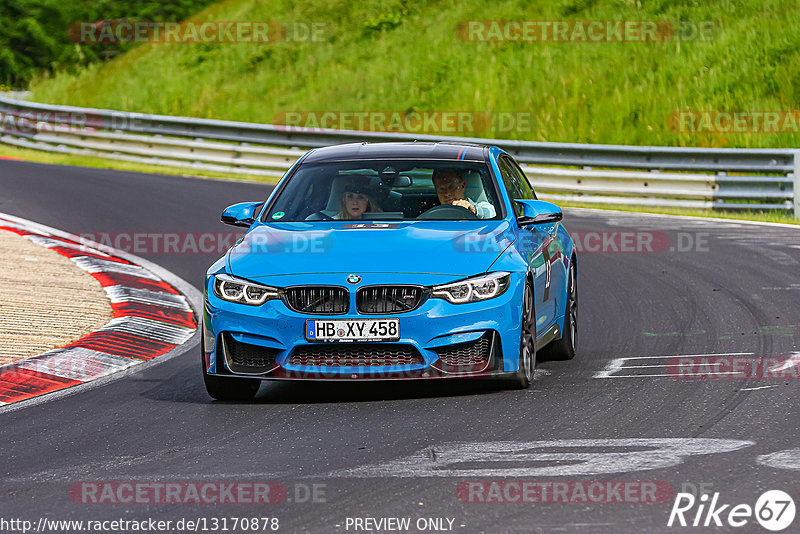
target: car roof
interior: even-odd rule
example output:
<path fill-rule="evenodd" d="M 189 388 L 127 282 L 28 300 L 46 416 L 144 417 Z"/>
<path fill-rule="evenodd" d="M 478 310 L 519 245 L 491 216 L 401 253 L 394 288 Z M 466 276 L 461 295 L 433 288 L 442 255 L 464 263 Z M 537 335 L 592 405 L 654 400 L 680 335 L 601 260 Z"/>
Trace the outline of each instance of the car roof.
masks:
<path fill-rule="evenodd" d="M 461 161 L 476 161 L 485 162 L 487 158 L 487 149 L 486 145 L 442 142 L 404 142 L 370 143 L 365 142 L 336 145 L 315 149 L 304 159 L 304 163 L 311 163 L 356 160 L 391 159 L 427 159 Z"/>

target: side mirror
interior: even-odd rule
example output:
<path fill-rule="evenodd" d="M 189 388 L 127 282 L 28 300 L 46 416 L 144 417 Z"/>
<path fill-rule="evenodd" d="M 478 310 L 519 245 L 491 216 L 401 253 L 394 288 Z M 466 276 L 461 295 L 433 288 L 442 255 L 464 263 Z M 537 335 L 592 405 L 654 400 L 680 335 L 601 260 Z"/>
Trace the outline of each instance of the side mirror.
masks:
<path fill-rule="evenodd" d="M 561 208 L 553 203 L 537 200 L 521 200 L 513 200 L 522 207 L 522 215 L 517 217 L 518 225 L 523 226 L 534 224 L 539 224 L 554 223 L 562 220 L 563 216 Z"/>
<path fill-rule="evenodd" d="M 235 226 L 250 227 L 253 223 L 258 212 L 263 205 L 263 202 L 245 202 L 235 204 L 228 207 L 222 212 L 221 219 L 223 223 Z"/>

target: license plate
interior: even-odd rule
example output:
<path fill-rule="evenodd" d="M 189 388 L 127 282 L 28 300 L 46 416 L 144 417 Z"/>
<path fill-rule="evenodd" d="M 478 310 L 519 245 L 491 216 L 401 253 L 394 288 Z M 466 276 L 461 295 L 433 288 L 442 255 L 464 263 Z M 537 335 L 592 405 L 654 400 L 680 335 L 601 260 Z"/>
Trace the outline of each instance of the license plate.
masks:
<path fill-rule="evenodd" d="M 392 341 L 400 339 L 399 326 L 399 319 L 379 319 L 375 320 L 306 320 L 305 338 L 310 341 L 359 341 L 363 340 L 378 341 Z"/>

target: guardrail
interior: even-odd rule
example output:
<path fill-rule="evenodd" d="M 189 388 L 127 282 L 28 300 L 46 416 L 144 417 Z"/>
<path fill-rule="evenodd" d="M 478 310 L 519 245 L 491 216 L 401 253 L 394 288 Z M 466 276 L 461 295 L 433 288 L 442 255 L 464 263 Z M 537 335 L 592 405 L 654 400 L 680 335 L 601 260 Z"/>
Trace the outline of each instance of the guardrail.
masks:
<path fill-rule="evenodd" d="M 189 168 L 275 177 L 281 176 L 306 149 L 348 142 L 423 141 L 441 141 L 494 144 L 514 155 L 543 197 L 558 200 L 575 200 L 591 203 L 624 204 L 733 209 L 765 209 L 790 210 L 800 219 L 800 149 L 733 149 L 599 145 L 536 142 L 392 133 L 313 129 L 218 120 L 167 116 L 44 104 L 0 97 L 0 142 L 27 148 Z"/>

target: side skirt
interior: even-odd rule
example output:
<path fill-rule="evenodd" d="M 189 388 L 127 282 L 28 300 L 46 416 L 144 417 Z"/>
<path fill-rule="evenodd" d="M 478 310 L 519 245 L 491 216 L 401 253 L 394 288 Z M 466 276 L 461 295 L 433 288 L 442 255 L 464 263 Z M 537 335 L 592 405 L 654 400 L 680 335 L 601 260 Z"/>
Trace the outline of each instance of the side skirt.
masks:
<path fill-rule="evenodd" d="M 536 344 L 536 351 L 540 350 L 553 341 L 561 338 L 561 329 L 558 322 L 555 324 L 550 326 L 547 330 L 542 333 L 537 335 Z"/>

